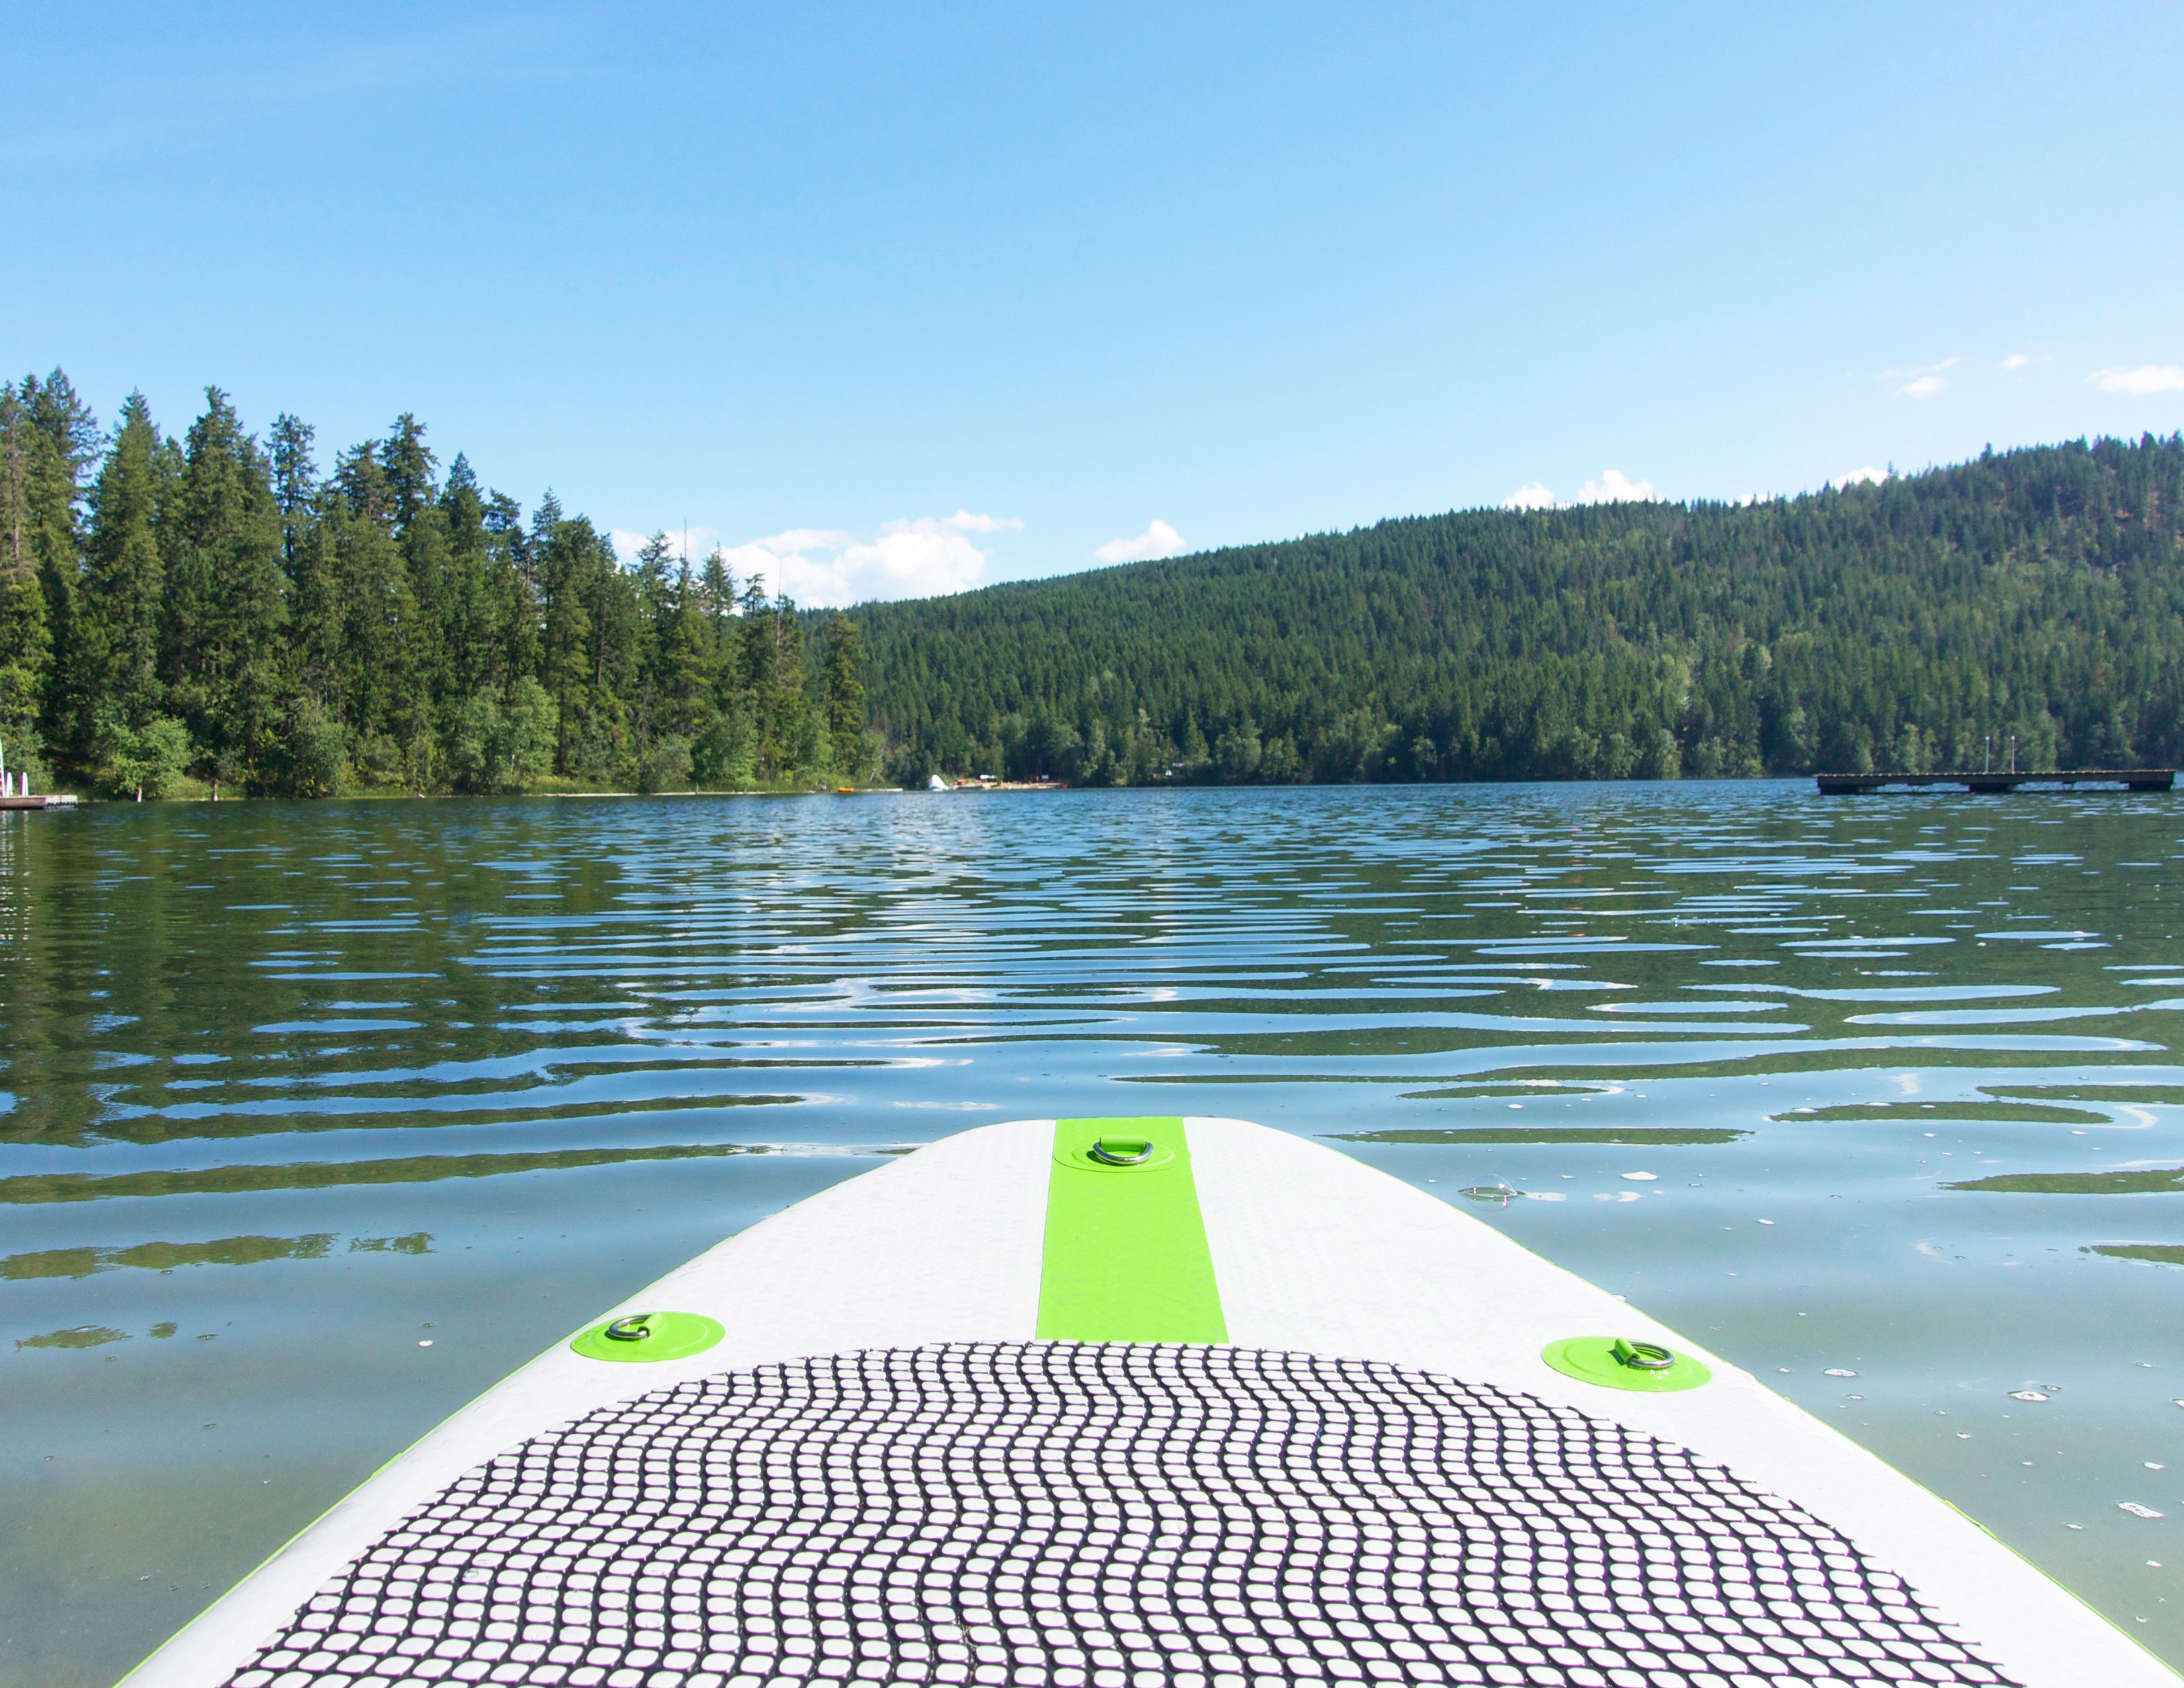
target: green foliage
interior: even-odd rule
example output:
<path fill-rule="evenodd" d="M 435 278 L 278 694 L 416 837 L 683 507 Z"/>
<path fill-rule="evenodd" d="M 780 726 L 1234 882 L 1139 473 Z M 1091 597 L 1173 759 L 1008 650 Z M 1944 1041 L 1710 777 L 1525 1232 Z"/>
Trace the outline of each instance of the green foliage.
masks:
<path fill-rule="evenodd" d="M 448 764 L 454 789 L 481 794 L 522 791 L 549 771 L 554 744 L 555 710 L 553 699 L 536 680 L 522 675 L 511 684 L 505 701 L 487 691 L 465 698 L 458 709 L 456 727 L 448 744 Z"/>
<path fill-rule="evenodd" d="M 672 733 L 654 738 L 640 756 L 636 788 L 648 794 L 690 788 L 694 765 L 690 741 Z"/>
<path fill-rule="evenodd" d="M 142 725 L 159 710 L 164 699 L 159 665 L 161 609 L 165 571 L 159 536 L 159 512 L 180 471 L 178 456 L 157 432 L 142 393 L 132 393 L 125 403 L 120 424 L 90 493 L 90 527 L 85 543 L 81 596 L 86 632 L 85 657 L 101 709 L 131 725 Z"/>
<path fill-rule="evenodd" d="M 824 660 L 823 707 L 826 728 L 833 742 L 847 744 L 861 733 L 866 718 L 866 691 L 862 678 L 866 657 L 863 642 L 855 622 L 838 613 L 827 622 Z"/>
<path fill-rule="evenodd" d="M 96 446 L 95 425 L 65 376 L 58 370 L 44 380 L 27 376 L 18 384 L 0 383 L 0 742 L 13 749 L 17 768 L 67 755 L 87 736 L 94 693 L 85 682 L 86 650 L 78 587 L 83 479 Z"/>
<path fill-rule="evenodd" d="M 710 791 L 751 787 L 757 781 L 755 736 L 747 713 L 740 707 L 717 712 L 692 747 L 692 774 L 697 786 Z"/>
<path fill-rule="evenodd" d="M 97 738 L 98 785 L 110 795 L 141 799 L 169 796 L 178 789 L 196 754 L 183 723 L 170 716 L 155 714 L 135 727 L 118 715 L 109 713 L 101 716 Z"/>
<path fill-rule="evenodd" d="M 161 662 L 168 706 L 187 724 L 203 772 L 215 782 L 254 783 L 254 769 L 270 753 L 282 703 L 289 582 L 281 566 L 281 526 L 268 463 L 223 393 L 209 387 L 206 411 L 191 428 L 171 499 L 160 521 L 168 554 Z"/>
<path fill-rule="evenodd" d="M 102 439 L 63 375 L 0 385 L 0 737 L 13 764 L 127 796 L 172 794 L 196 778 L 270 794 L 317 798 L 349 789 L 493 793 L 602 786 L 656 790 L 868 776 L 878 757 L 862 717 L 855 627 L 836 616 L 823 677 L 806 675 L 804 617 L 788 599 L 736 582 L 718 553 L 694 571 L 660 535 L 625 569 L 605 535 L 547 496 L 527 521 L 515 500 L 483 487 L 461 455 L 441 472 L 421 424 L 404 413 L 387 437 L 353 446 L 320 478 L 312 428 L 291 415 L 277 417 L 262 448 L 216 388 L 181 446 L 160 435 L 141 395 L 130 396 L 111 436 Z"/>
<path fill-rule="evenodd" d="M 860 610 L 873 714 L 901 779 L 933 769 L 1110 783 L 1702 777 L 1894 766 L 1980 767 L 1992 742 L 1998 766 L 2014 734 L 2020 766 L 2167 765 L 2184 757 L 2184 437 L 2019 450 L 1905 478 L 1746 506 L 1623 504 L 1541 512 L 1482 511 L 1385 522 L 1368 529 Z"/>
<path fill-rule="evenodd" d="M 60 372 L 0 385 L 0 734 L 11 766 L 151 797 L 197 778 L 306 798 L 347 790 L 711 789 L 981 773 L 1100 785 L 1705 776 L 1975 766 L 2015 747 L 2019 766 L 2170 764 L 2184 758 L 2184 436 L 2024 449 L 1914 476 L 1748 506 L 1630 504 L 1542 512 L 1473 511 L 818 617 L 733 574 L 719 552 L 694 568 L 658 534 L 624 567 L 607 536 L 547 494 L 532 512 L 482 485 L 460 454 L 442 471 L 415 417 L 343 453 L 321 480 L 310 427 L 284 415 L 259 445 L 216 388 L 181 444 L 160 434 L 138 394 L 105 437 Z"/>

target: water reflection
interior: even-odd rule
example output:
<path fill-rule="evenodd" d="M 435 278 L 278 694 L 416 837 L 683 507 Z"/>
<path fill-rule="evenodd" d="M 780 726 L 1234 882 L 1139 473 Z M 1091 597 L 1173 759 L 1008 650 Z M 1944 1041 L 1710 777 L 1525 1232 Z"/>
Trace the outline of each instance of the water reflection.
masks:
<path fill-rule="evenodd" d="M 2184 1659 L 2184 1591 L 2147 1563 L 2169 1524 L 2119 1512 L 2123 1497 L 2184 1516 L 2184 1485 L 2163 1502 L 2145 1462 L 2184 1466 L 2177 1298 L 2184 1294 L 2184 1072 L 2176 1061 L 2173 799 L 2147 795 L 1892 796 L 1819 802 L 1801 784 L 1086 794 L 843 799 L 128 805 L 0 820 L 0 1504 L 21 1526 L 0 1540 L 12 1680 L 102 1685 L 386 1456 L 593 1310 L 733 1229 L 903 1147 L 987 1119 L 1049 1113 L 1228 1112 L 1323 1136 L 1429 1189 L 1702 1337 L 1955 1500 L 2173 1657 Z"/>

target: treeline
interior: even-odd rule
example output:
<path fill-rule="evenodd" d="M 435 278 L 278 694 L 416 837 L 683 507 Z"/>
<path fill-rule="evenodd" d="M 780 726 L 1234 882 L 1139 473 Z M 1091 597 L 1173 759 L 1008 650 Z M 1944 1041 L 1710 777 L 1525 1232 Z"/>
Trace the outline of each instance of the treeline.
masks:
<path fill-rule="evenodd" d="M 1472 511 L 858 610 L 872 656 L 872 705 L 899 778 L 939 770 L 1111 783 L 1640 777 L 1978 766 L 2015 745 L 2020 766 L 2167 765 L 2184 760 L 2184 569 L 2179 569 L 2184 440 L 2174 436 L 1990 453 L 1967 465 L 1751 505 L 1630 504 L 1535 512 Z"/>
<path fill-rule="evenodd" d="M 197 788 L 311 797 L 359 788 L 482 792 L 561 788 L 738 788 L 869 777 L 882 749 L 866 728 L 859 633 L 846 618 L 816 619 L 730 573 L 718 553 L 694 570 L 659 535 L 625 568 L 606 536 L 546 495 L 526 517 L 515 499 L 485 488 L 460 454 L 443 473 L 414 416 L 400 416 L 388 436 L 343 450 L 322 476 L 311 427 L 285 415 L 258 441 L 216 388 L 181 442 L 162 433 L 137 394 L 107 432 L 58 371 L 0 387 L 0 731 L 11 768 L 31 767 L 42 787 L 73 783 L 116 795 L 160 795 Z"/>
<path fill-rule="evenodd" d="M 1112 784 L 1669 777 L 1975 766 L 2014 747 L 2020 767 L 2184 762 L 2184 436 L 2033 448 L 1905 477 L 1749 505 L 1641 504 L 1390 521 L 1371 528 L 817 616 L 730 574 L 719 553 L 694 568 L 658 535 L 625 567 L 606 536 L 546 495 L 528 515 L 456 457 L 443 471 L 413 416 L 320 465 L 310 427 L 285 415 L 259 441 L 216 389 L 181 441 L 163 435 L 137 396 L 105 432 L 60 373 L 0 386 L 0 741 L 38 781 L 129 796 L 221 787 L 267 794 L 766 787 L 971 772 Z"/>

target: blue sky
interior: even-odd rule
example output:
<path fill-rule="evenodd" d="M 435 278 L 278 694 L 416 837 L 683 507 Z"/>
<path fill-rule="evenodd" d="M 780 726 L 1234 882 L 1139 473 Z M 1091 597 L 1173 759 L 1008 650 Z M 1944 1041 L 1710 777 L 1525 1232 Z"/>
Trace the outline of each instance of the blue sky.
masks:
<path fill-rule="evenodd" d="M 1995 446 L 2184 426 L 2184 224 L 2176 177 L 2184 14 L 2177 6 L 1291 7 L 1253 6 L 13 7 L 8 23 L 10 120 L 0 141 L 0 368 L 64 368 L 107 420 L 133 386 L 178 434 L 214 382 L 259 429 L 285 409 L 316 425 L 324 456 L 415 410 L 437 448 L 528 504 L 545 488 L 613 530 L 690 529 L 812 603 L 906 593 L 1547 494 L 1736 498 L 1956 459 Z"/>

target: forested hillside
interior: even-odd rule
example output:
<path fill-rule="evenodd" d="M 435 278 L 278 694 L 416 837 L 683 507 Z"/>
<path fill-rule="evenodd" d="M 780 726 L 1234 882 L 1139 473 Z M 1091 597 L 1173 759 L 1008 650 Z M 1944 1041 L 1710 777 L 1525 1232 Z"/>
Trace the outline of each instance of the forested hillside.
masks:
<path fill-rule="evenodd" d="M 61 374 L 0 386 L 0 742 L 41 783 L 145 796 L 220 787 L 266 794 L 751 787 L 956 772 L 1112 783 L 1657 777 L 1975 766 L 2014 735 L 2020 766 L 2170 764 L 2184 759 L 2184 437 L 2022 449 L 1900 479 L 1750 505 L 1627 504 L 1540 512 L 1473 511 L 820 616 L 731 576 L 719 554 L 693 569 L 659 536 L 627 566 L 593 524 L 546 496 L 527 514 L 456 457 L 443 469 L 413 416 L 320 465 L 311 428 L 285 415 L 258 441 L 219 392 L 178 440 L 134 397 L 104 431 Z"/>
<path fill-rule="evenodd" d="M 0 733 L 12 768 L 114 795 L 157 795 L 208 788 L 311 797 L 351 788 L 469 791 L 809 783 L 869 774 L 881 748 L 866 735 L 856 629 L 843 617 L 819 621 L 729 575 L 718 554 L 694 571 L 658 536 L 625 568 L 604 534 L 546 496 L 531 513 L 482 485 L 460 454 L 443 474 L 420 424 L 405 414 L 387 437 L 343 450 L 322 479 L 309 426 L 283 415 L 260 444 L 217 389 L 181 442 L 162 433 L 137 396 L 106 433 L 58 371 L 0 387 Z"/>
<path fill-rule="evenodd" d="M 2020 766 L 2169 764 L 2184 758 L 2183 440 L 2174 437 L 2019 450 L 1915 476 L 1750 505 L 1629 504 L 1535 512 L 1481 511 L 1384 522 L 1369 529 L 994 588 L 949 599 L 861 607 L 874 717 L 905 777 L 937 767 L 1106 783 L 1613 777 L 1980 766 L 1991 733 L 2001 756 L 2014 733 Z"/>

